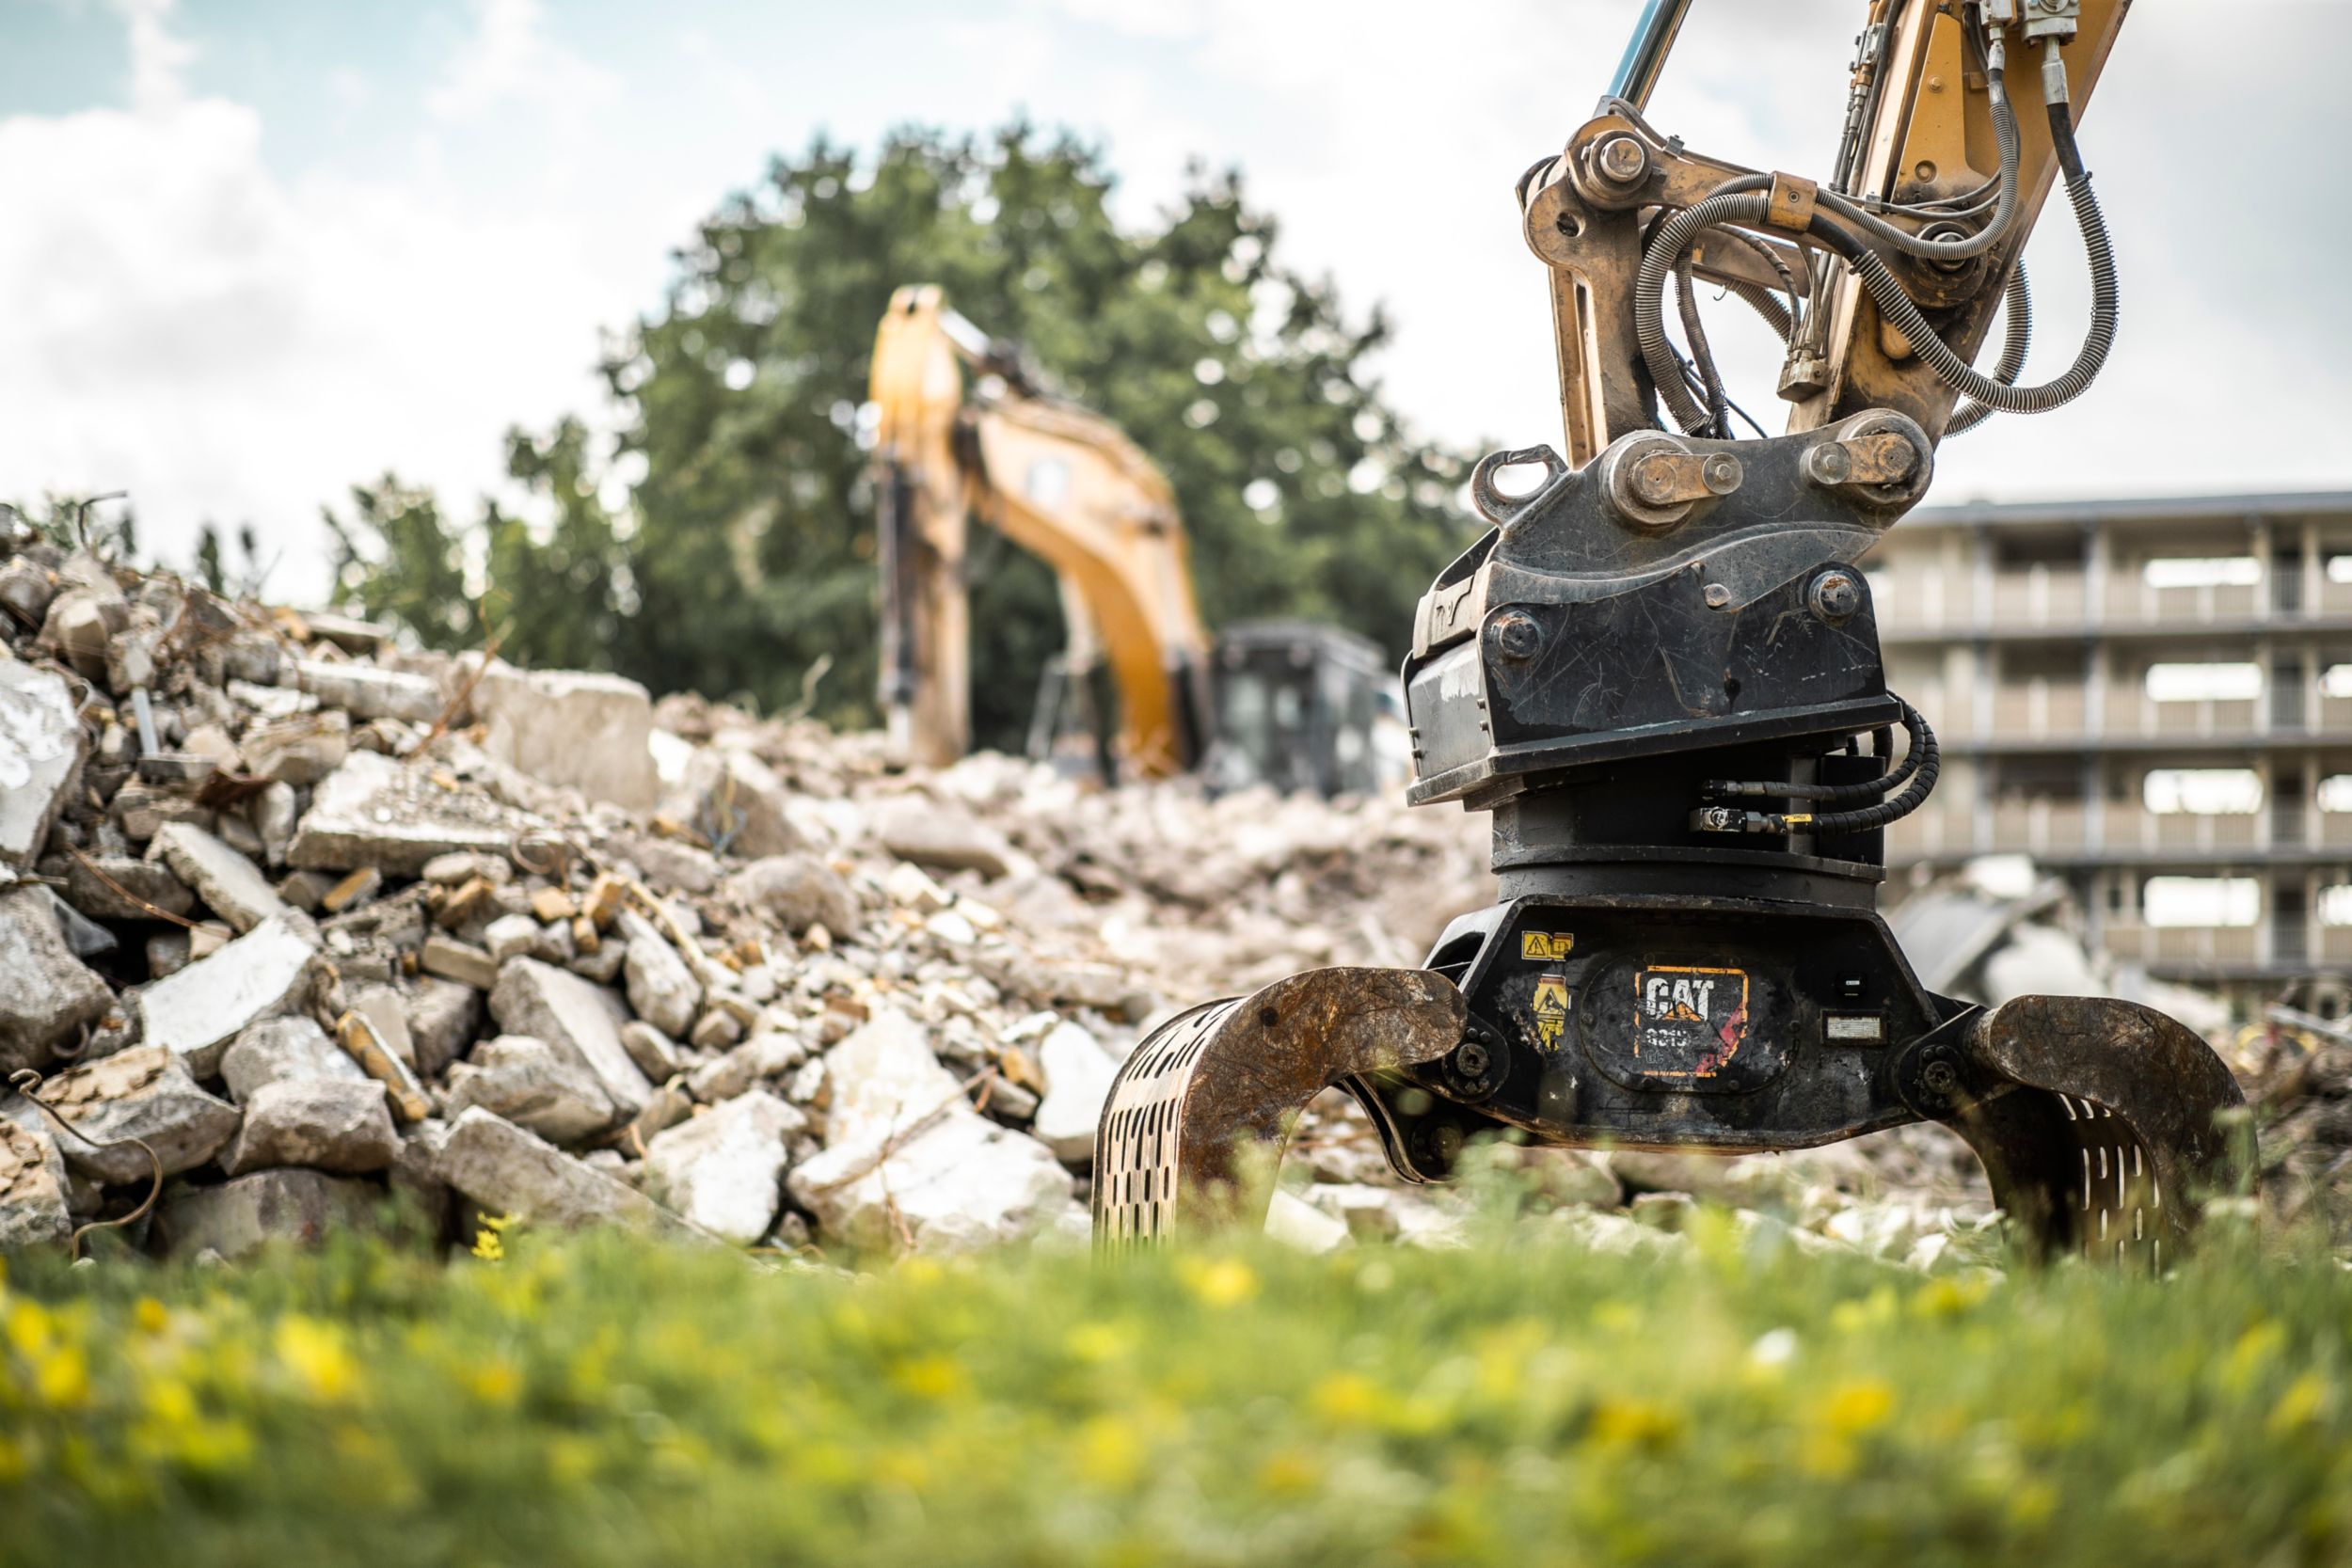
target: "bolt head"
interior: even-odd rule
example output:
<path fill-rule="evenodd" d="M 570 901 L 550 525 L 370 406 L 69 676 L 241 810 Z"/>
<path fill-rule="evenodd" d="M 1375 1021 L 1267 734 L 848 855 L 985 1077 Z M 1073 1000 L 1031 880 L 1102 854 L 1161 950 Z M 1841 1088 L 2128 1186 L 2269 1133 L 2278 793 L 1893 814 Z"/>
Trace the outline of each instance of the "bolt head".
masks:
<path fill-rule="evenodd" d="M 1728 453 L 1717 453 L 1708 457 L 1702 465 L 1701 478 L 1709 492 L 1718 496 L 1729 495 L 1739 489 L 1743 477 L 1742 466 L 1738 458 Z"/>
<path fill-rule="evenodd" d="M 1810 588 L 1810 604 L 1817 615 L 1825 620 L 1841 621 L 1856 613 L 1862 605 L 1862 592 L 1859 582 L 1850 572 L 1834 570 L 1818 577 Z"/>
<path fill-rule="evenodd" d="M 1635 137 L 1620 133 L 1604 140 L 1597 150 L 1597 166 L 1607 179 L 1619 184 L 1629 184 L 1640 180 L 1646 171 L 1649 161 L 1647 151 Z"/>
<path fill-rule="evenodd" d="M 1516 660 L 1532 658 L 1540 649 L 1543 639 L 1542 627 L 1533 617 L 1522 611 L 1513 610 L 1496 619 L 1491 634 L 1496 651 L 1503 657 Z"/>
<path fill-rule="evenodd" d="M 1808 477 L 1818 484 L 1830 485 L 1844 483 L 1852 477 L 1852 456 L 1840 442 L 1827 441 L 1810 448 L 1805 453 L 1805 467 Z"/>
<path fill-rule="evenodd" d="M 1937 1060 L 1927 1064 L 1922 1071 L 1922 1083 L 1927 1089 L 1940 1096 L 1948 1096 L 1959 1086 L 1958 1071 L 1948 1061 Z"/>
<path fill-rule="evenodd" d="M 1723 608 L 1728 606 L 1732 597 L 1731 590 L 1725 584 L 1714 583 L 1705 586 L 1703 596 L 1705 603 L 1711 608 Z"/>
<path fill-rule="evenodd" d="M 1669 467 L 1671 460 L 1668 454 L 1659 453 L 1644 459 L 1634 467 L 1631 478 L 1636 494 L 1645 503 L 1660 506 L 1671 504 L 1675 499 L 1673 476 Z"/>

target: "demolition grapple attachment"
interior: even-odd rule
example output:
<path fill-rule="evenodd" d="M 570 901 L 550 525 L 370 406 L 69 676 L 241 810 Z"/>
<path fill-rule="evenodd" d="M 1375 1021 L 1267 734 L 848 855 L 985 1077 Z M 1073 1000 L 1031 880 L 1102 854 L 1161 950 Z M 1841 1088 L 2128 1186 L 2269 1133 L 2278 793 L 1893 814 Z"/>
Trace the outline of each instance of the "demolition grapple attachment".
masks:
<path fill-rule="evenodd" d="M 1640 451 L 1670 453 L 1701 472 L 1735 444 L 1643 433 L 1581 471 L 1547 458 L 1548 483 L 1526 499 L 1480 498 L 1499 526 L 1442 576 L 1423 602 L 1404 681 L 1419 765 L 1414 801 L 1455 800 L 1491 813 L 1500 902 L 1454 922 L 1420 971 L 1320 970 L 1183 1016 L 1144 1040 L 1120 1076 L 1097 1143 L 1097 1234 L 1125 1240 L 1248 1208 L 1263 1189 L 1241 1179 L 1249 1150 L 1279 1150 L 1289 1118 L 1326 1085 L 1340 1084 L 1371 1114 L 1394 1169 L 1410 1181 L 1445 1180 L 1469 1138 L 1512 1131 L 1534 1144 L 1741 1153 L 1805 1148 L 1927 1118 L 1951 1126 L 1983 1160 L 1997 1201 L 2044 1247 L 2157 1262 L 2179 1243 L 2201 1196 L 2233 1180 L 2229 1114 L 2243 1099 L 2226 1067 L 2186 1028 L 2143 1007 L 2094 998 L 2022 997 L 1992 1010 L 1926 991 L 1877 911 L 1884 826 L 1921 801 L 1938 776 L 1936 743 L 1924 717 L 1884 689 L 1869 581 L 1850 564 L 1925 486 L 1928 441 L 1899 416 L 1868 416 L 1811 433 L 1744 443 L 1712 502 L 1694 500 L 1671 528 L 1627 522 L 1614 476 Z M 1894 492 L 1820 480 L 1849 471 L 1819 452 L 1857 444 L 1911 477 Z"/>

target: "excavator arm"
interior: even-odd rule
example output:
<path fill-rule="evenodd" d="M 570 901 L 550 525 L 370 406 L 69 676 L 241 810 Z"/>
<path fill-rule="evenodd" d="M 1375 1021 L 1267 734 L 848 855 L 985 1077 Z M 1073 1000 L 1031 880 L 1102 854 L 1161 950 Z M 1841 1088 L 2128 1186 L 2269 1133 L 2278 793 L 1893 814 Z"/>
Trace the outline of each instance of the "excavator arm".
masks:
<path fill-rule="evenodd" d="M 1107 420 L 1042 393 L 1013 358 L 947 308 L 935 286 L 898 289 L 878 332 L 870 388 L 879 415 L 875 453 L 879 550 L 883 588 L 882 700 L 893 751 L 903 759 L 937 767 L 969 749 L 969 623 L 963 566 L 969 521 L 976 516 L 1054 568 L 1060 580 L 1073 666 L 1083 672 L 1100 654 L 1120 694 L 1119 766 L 1143 776 L 1167 776 L 1194 767 L 1205 746 L 1208 641 L 1194 599 L 1184 531 L 1168 483 L 1144 454 Z"/>

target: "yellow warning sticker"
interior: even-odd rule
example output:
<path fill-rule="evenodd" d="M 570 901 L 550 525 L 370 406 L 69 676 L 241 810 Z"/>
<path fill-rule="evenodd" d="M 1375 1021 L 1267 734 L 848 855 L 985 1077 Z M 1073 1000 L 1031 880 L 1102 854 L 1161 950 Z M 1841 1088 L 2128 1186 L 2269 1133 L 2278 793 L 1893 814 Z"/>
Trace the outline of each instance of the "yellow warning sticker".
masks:
<path fill-rule="evenodd" d="M 1573 933 L 1527 931 L 1522 933 L 1521 943 L 1522 960 L 1552 962 L 1568 958 L 1575 941 Z"/>
<path fill-rule="evenodd" d="M 1556 1050 L 1567 1022 L 1569 1007 L 1569 990 L 1565 974 L 1548 973 L 1537 976 L 1531 1003 L 1531 1015 L 1535 1026 L 1538 1048 L 1545 1051 Z"/>

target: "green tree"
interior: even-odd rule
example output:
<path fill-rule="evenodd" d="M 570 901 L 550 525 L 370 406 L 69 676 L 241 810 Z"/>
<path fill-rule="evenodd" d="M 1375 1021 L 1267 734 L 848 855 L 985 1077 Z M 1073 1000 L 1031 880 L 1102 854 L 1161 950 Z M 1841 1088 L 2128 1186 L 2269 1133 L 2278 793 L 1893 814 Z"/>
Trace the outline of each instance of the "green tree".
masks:
<path fill-rule="evenodd" d="M 1388 330 L 1380 314 L 1351 322 L 1331 287 L 1278 264 L 1274 219 L 1248 203 L 1238 175 L 1195 169 L 1184 194 L 1150 224 L 1123 230 L 1109 211 L 1115 182 L 1098 150 L 1017 123 L 982 139 L 903 130 L 867 160 L 821 139 L 699 225 L 660 310 L 629 332 L 604 369 L 625 415 L 609 470 L 569 422 L 546 440 L 511 437 L 510 467 L 553 518 L 529 529 L 493 509 L 464 530 L 395 481 L 355 491 L 354 524 L 336 522 L 348 599 L 448 645 L 479 640 L 478 610 L 452 608 L 464 580 L 487 581 L 516 623 L 507 648 L 539 662 L 610 665 L 654 685 L 791 704 L 810 666 L 831 656 L 818 711 L 842 723 L 870 721 L 878 646 L 871 496 L 859 420 L 875 325 L 898 284 L 936 281 L 959 309 L 992 332 L 1022 342 L 1056 389 L 1117 421 L 1169 474 L 1191 531 L 1198 593 L 1210 624 L 1292 614 L 1348 626 L 1402 653 L 1417 595 L 1469 535 L 1453 502 L 1464 458 L 1414 438 L 1362 366 Z M 1017 741 L 1041 665 L 1062 636 L 1050 576 L 1040 563 L 983 535 L 974 553 L 975 724 L 984 742 Z M 609 515 L 597 500 L 607 472 L 628 481 L 628 506 Z"/>

